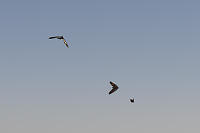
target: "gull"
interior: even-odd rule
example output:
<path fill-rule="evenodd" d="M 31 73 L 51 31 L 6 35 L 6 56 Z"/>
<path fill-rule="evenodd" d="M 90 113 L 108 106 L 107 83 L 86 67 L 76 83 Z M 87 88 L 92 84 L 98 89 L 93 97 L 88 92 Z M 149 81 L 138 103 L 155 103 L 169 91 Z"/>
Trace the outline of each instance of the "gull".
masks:
<path fill-rule="evenodd" d="M 134 98 L 130 99 L 130 102 L 133 103 L 134 103 Z"/>
<path fill-rule="evenodd" d="M 111 86 L 112 84 L 112 89 L 109 93 L 109 95 L 116 91 L 119 87 L 114 83 L 110 81 Z"/>
<path fill-rule="evenodd" d="M 52 36 L 54 37 L 49 37 L 49 39 L 52 39 L 56 38 L 64 41 L 64 43 L 69 49 L 69 47 L 66 41 L 63 36 Z"/>

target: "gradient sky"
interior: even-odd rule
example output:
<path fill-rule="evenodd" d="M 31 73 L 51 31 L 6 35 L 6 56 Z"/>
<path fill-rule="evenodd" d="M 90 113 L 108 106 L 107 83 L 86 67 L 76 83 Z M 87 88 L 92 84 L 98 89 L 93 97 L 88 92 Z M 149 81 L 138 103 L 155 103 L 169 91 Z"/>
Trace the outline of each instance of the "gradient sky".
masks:
<path fill-rule="evenodd" d="M 199 133 L 200 129 L 199 125 L 200 121 L 200 60 L 200 2 L 196 0 L 103 0 L 96 1 L 92 0 L 34 0 L 30 1 L 26 0 L 2 0 L 0 6 L 0 109 L 0 132 L 5 133 L 112 133 L 132 132 L 139 133 Z M 68 50 L 62 41 L 58 40 L 49 40 L 48 36 L 63 35 L 71 43 Z M 119 90 L 111 96 L 107 95 L 111 88 L 108 81 L 113 81 L 119 85 Z M 132 105 L 129 101 L 130 97 L 134 97 L 136 102 Z"/>

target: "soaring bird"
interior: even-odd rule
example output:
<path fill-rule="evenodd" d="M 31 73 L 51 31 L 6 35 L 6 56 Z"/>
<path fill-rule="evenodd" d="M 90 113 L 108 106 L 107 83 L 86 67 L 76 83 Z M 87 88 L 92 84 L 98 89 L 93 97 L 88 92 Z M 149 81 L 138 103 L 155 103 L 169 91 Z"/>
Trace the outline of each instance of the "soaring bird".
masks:
<path fill-rule="evenodd" d="M 134 98 L 130 99 L 130 102 L 133 103 L 134 103 Z"/>
<path fill-rule="evenodd" d="M 56 38 L 64 41 L 64 43 L 69 49 L 69 47 L 66 41 L 63 36 L 52 36 L 54 37 L 49 37 L 49 39 L 52 39 Z"/>
<path fill-rule="evenodd" d="M 116 91 L 119 87 L 114 83 L 110 81 L 111 86 L 112 84 L 112 89 L 109 93 L 109 95 Z"/>

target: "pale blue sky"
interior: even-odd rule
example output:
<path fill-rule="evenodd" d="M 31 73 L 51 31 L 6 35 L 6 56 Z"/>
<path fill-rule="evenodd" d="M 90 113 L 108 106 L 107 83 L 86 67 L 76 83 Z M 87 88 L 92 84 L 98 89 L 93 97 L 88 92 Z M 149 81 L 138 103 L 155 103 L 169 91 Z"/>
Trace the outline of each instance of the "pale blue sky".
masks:
<path fill-rule="evenodd" d="M 120 133 L 124 132 L 151 133 L 199 133 L 200 109 L 200 44 L 200 16 L 199 1 L 191 0 L 141 0 L 129 1 L 103 0 L 99 1 L 89 0 L 60 0 L 56 1 L 38 0 L 31 1 L 21 0 L 17 1 L 11 0 L 1 1 L 0 8 L 0 76 L 0 132 L 7 133 L 42 133 L 46 132 L 51 133 L 62 133 L 66 132 L 75 133 L 94 133 L 111 132 Z M 48 40 L 48 36 L 63 35 L 71 42 L 69 50 L 61 40 Z M 120 87 L 118 91 L 112 95 L 107 95 L 110 90 L 109 80 L 117 83 Z M 129 103 L 129 97 L 135 97 L 136 102 L 133 104 Z"/>

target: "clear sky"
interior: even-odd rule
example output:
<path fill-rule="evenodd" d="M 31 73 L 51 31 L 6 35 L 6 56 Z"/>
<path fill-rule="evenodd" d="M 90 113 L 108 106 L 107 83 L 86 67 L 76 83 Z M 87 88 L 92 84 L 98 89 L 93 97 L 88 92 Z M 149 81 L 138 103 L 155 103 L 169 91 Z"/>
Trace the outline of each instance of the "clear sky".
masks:
<path fill-rule="evenodd" d="M 147 133 L 199 133 L 200 111 L 200 16 L 200 1 L 194 0 L 101 0 L 97 1 L 93 0 L 17 0 L 2 0 L 0 6 L 0 120 L 0 132 L 5 133 L 98 133 L 120 133 L 124 132 Z M 49 40 L 48 36 L 63 35 L 67 40 L 71 42 L 69 50 L 61 40 Z M 118 91 L 109 96 L 108 93 L 111 88 L 108 81 L 116 82 L 119 87 Z M 135 97 L 135 103 L 131 104 L 128 99 L 132 97 Z"/>

